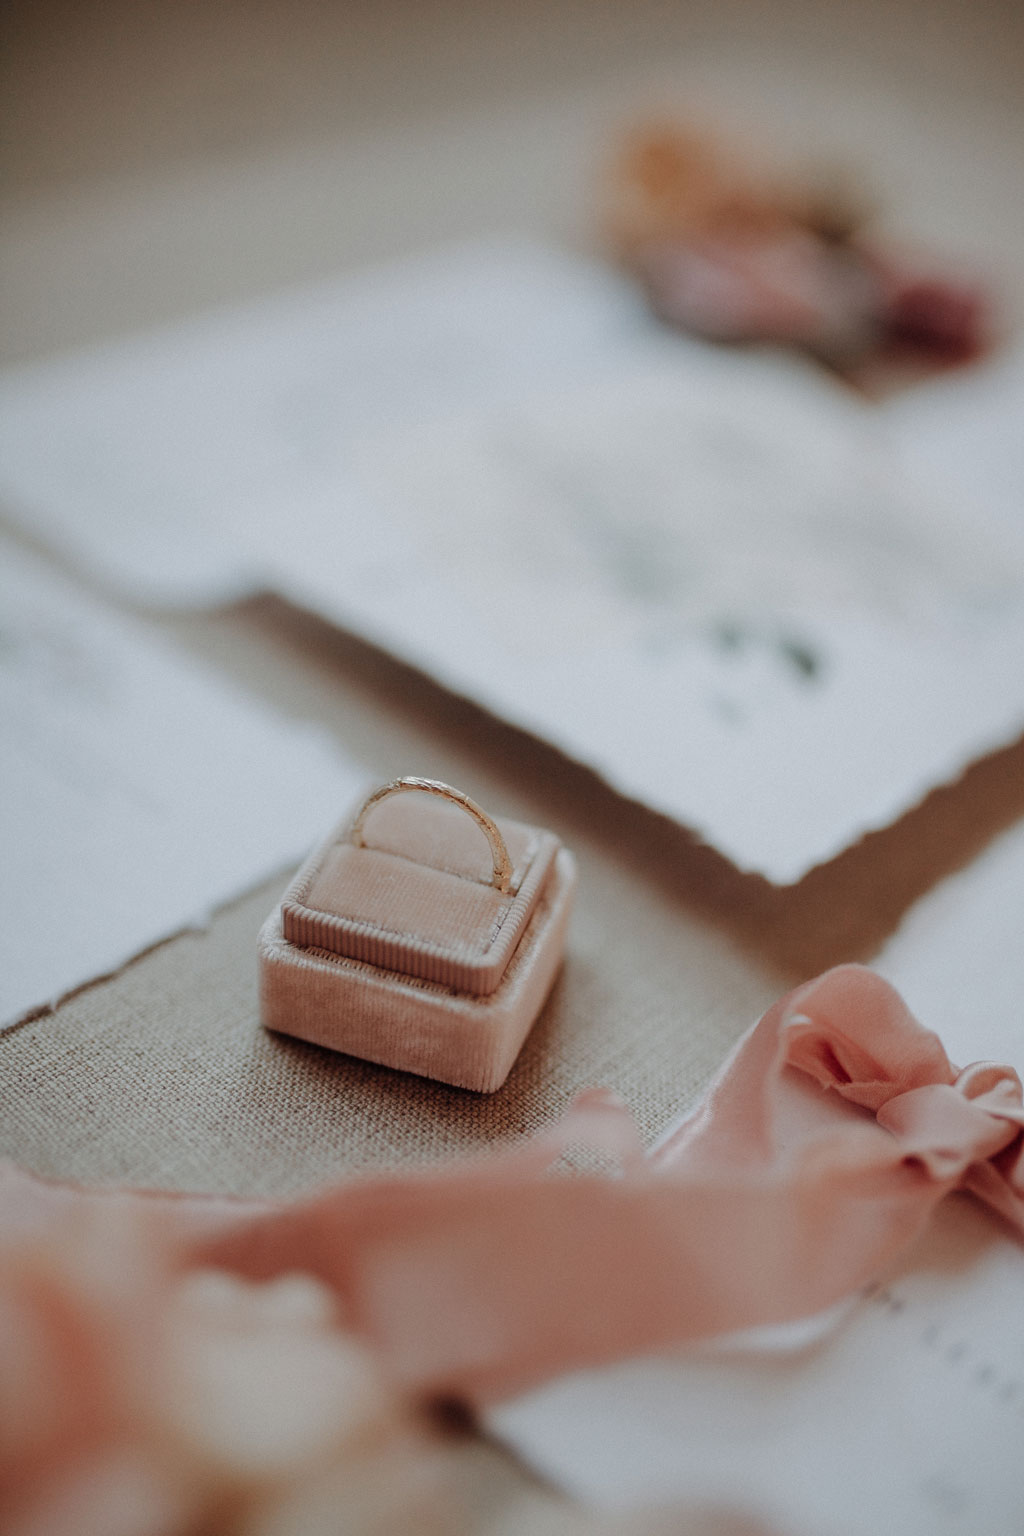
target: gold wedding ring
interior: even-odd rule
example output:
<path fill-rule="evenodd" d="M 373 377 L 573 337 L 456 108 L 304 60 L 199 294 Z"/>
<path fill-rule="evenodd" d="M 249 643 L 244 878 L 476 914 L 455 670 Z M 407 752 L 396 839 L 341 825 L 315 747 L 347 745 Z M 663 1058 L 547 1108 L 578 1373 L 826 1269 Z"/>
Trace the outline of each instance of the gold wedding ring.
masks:
<path fill-rule="evenodd" d="M 487 838 L 492 857 L 492 886 L 505 896 L 510 892 L 513 868 L 506 844 L 496 823 L 468 796 L 444 782 L 412 776 L 407 776 L 390 781 L 371 793 L 363 803 L 352 826 L 351 839 L 355 846 L 364 847 L 364 824 L 371 810 L 384 799 L 396 793 L 411 791 L 421 791 L 446 799 L 463 809 L 476 821 Z"/>

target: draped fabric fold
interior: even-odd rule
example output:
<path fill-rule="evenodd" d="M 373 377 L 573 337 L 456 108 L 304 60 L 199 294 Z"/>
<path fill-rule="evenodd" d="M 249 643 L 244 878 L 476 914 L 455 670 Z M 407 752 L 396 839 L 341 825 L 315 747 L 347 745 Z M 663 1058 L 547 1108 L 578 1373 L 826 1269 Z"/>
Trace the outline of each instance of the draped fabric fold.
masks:
<path fill-rule="evenodd" d="M 302 1202 L 268 1207 L 124 1195 L 160 1212 L 181 1264 L 219 1267 L 256 1280 L 301 1270 L 327 1283 L 340 1300 L 345 1325 L 371 1342 L 397 1383 L 416 1394 L 455 1396 L 478 1404 L 497 1401 L 563 1371 L 742 1328 L 809 1315 L 836 1302 L 894 1264 L 947 1192 L 967 1188 L 1024 1232 L 1024 1093 L 1013 1069 L 984 1063 L 956 1069 L 936 1036 L 916 1022 L 891 986 L 864 968 L 844 965 L 798 988 L 772 1007 L 739 1044 L 695 1111 L 650 1154 L 644 1154 L 628 1111 L 607 1092 L 585 1093 L 556 1125 L 522 1146 L 419 1173 L 354 1181 Z M 598 1174 L 552 1169 L 563 1153 L 582 1144 L 615 1160 L 615 1172 Z M 80 1201 L 98 1197 L 49 1190 L 45 1200 Z"/>
<path fill-rule="evenodd" d="M 272 1275 L 291 1262 L 308 1266 L 343 1296 L 350 1324 L 375 1342 L 402 1383 L 415 1391 L 452 1394 L 478 1402 L 498 1400 L 561 1371 L 745 1327 L 805 1316 L 842 1298 L 892 1264 L 946 1193 L 963 1184 L 1024 1230 L 1021 1136 L 1024 1117 L 1020 1079 L 1011 1069 L 979 1064 L 958 1073 L 935 1035 L 916 1022 L 891 986 L 864 968 L 845 965 L 801 987 L 775 1005 L 739 1044 L 694 1114 L 649 1157 L 641 1156 L 628 1112 L 605 1094 L 583 1095 L 554 1129 L 524 1148 L 431 1172 L 345 1186 L 306 1206 L 266 1216 L 205 1248 L 207 1258 L 254 1275 Z M 619 1176 L 547 1176 L 546 1167 L 561 1151 L 583 1142 L 620 1160 Z"/>

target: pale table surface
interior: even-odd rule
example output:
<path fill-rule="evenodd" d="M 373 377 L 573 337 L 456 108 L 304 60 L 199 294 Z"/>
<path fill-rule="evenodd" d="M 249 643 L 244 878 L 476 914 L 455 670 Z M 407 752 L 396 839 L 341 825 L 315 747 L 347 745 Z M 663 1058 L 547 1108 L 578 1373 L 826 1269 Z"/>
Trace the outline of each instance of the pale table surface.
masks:
<path fill-rule="evenodd" d="M 662 106 L 724 123 L 806 163 L 851 163 L 878 192 L 888 229 L 978 266 L 995 283 L 1008 324 L 1024 309 L 1023 11 L 1010 0 L 780 4 L 453 0 L 340 5 L 314 0 L 197 5 L 23 1 L 6 7 L 3 101 L 2 361 L 43 355 L 317 274 L 351 268 L 463 234 L 526 228 L 584 245 L 590 238 L 602 160 L 621 122 Z M 782 989 L 840 959 L 869 958 L 914 899 L 1024 813 L 1024 746 L 1004 752 L 787 893 L 772 892 L 645 811 L 618 800 L 591 775 L 354 639 L 267 597 L 213 615 L 143 617 L 174 644 L 296 720 L 316 720 L 382 777 L 411 772 L 455 782 L 490 808 L 554 827 L 579 855 L 583 882 L 565 973 L 505 1089 L 485 1100 L 265 1035 L 257 1021 L 253 939 L 287 872 L 218 913 L 208 931 L 176 938 L 0 1042 L 0 1152 L 50 1175 L 281 1195 L 363 1168 L 420 1162 L 524 1133 L 552 1119 L 580 1086 L 606 1083 L 628 1098 L 648 1139 L 697 1094 L 735 1037 Z M 457 1450 L 467 1497 L 483 1530 L 591 1529 L 496 1450 L 471 1439 Z"/>

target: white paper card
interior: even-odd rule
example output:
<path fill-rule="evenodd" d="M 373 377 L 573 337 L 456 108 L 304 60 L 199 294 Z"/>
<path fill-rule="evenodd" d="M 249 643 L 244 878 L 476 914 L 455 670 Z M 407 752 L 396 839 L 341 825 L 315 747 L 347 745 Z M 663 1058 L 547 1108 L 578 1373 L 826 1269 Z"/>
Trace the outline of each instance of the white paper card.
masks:
<path fill-rule="evenodd" d="M 353 799 L 365 775 L 306 728 L 287 725 L 93 602 L 8 545 L 0 562 L 0 840 L 4 874 L 0 884 L 0 1024 L 7 1024 L 99 976 L 111 973 L 143 949 L 207 917 L 213 908 L 299 858 Z M 302 794 L 288 792 L 298 779 Z"/>
<path fill-rule="evenodd" d="M 384 646 L 598 771 L 615 788 L 692 828 L 740 866 L 780 883 L 794 881 L 1024 729 L 1024 562 L 916 499 L 902 482 L 872 413 L 797 361 L 727 352 L 656 330 L 627 286 L 601 267 L 529 245 L 483 245 L 301 293 L 9 376 L 0 396 L 0 485 L 12 513 L 136 595 L 201 603 L 264 584 Z"/>
<path fill-rule="evenodd" d="M 535 245 L 480 242 L 345 278 L 324 281 L 59 358 L 22 366 L 0 377 L 0 491 L 7 514 L 134 599 L 187 607 L 219 602 L 273 581 L 276 553 L 283 543 L 305 549 L 308 566 L 316 568 L 315 540 L 330 532 L 358 560 L 366 513 L 348 464 L 348 442 L 370 429 L 425 421 L 485 400 L 499 400 L 584 369 L 636 340 L 641 306 L 612 276 Z"/>
<path fill-rule="evenodd" d="M 652 340 L 587 378 L 424 426 L 371 433 L 349 446 L 349 464 L 378 516 L 358 558 L 324 532 L 316 565 L 292 544 L 279 550 L 275 578 L 295 600 L 363 630 L 474 698 L 601 772 L 615 788 L 694 829 L 737 864 L 781 883 L 793 882 L 870 830 L 886 825 L 970 761 L 1024 730 L 1024 565 L 932 506 L 921 506 L 882 454 L 869 415 L 803 372 L 774 358 L 738 360 L 701 344 Z"/>
<path fill-rule="evenodd" d="M 780 1536 L 876 1536 L 880 1530 L 907 1536 L 1002 1536 L 1019 1529 L 1024 1501 L 1024 1246 L 974 1203 L 962 1196 L 944 1203 L 899 1273 L 806 1341 L 781 1329 L 711 1347 L 569 1376 L 492 1414 L 491 1426 L 557 1485 L 586 1500 L 610 1506 L 708 1500 L 765 1517 Z M 1020 943 L 1020 915 L 1024 907 L 1024 826 L 1001 839 L 970 869 L 944 883 L 919 904 L 877 963 L 923 1021 L 938 1031 L 954 1062 L 989 1059 L 1024 1066 L 1024 955 Z"/>
<path fill-rule="evenodd" d="M 894 398 L 885 408 L 886 423 L 904 464 L 937 499 L 955 500 L 977 520 L 1000 524 L 1019 538 L 1024 534 L 1024 348 L 1019 345 L 977 368 L 952 374 Z"/>

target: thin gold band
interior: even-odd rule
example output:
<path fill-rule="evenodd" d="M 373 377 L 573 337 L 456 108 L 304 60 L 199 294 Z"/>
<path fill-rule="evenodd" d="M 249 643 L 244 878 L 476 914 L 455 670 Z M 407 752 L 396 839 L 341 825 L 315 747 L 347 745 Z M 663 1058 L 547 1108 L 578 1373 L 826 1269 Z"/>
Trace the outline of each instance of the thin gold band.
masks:
<path fill-rule="evenodd" d="M 392 780 L 371 793 L 360 808 L 351 829 L 351 840 L 356 847 L 365 846 L 363 831 L 368 814 L 380 801 L 395 793 L 414 790 L 426 792 L 447 799 L 465 810 L 477 823 L 487 838 L 491 850 L 493 871 L 491 885 L 505 896 L 510 892 L 513 868 L 506 844 L 495 822 L 468 796 L 444 782 L 409 776 Z"/>

